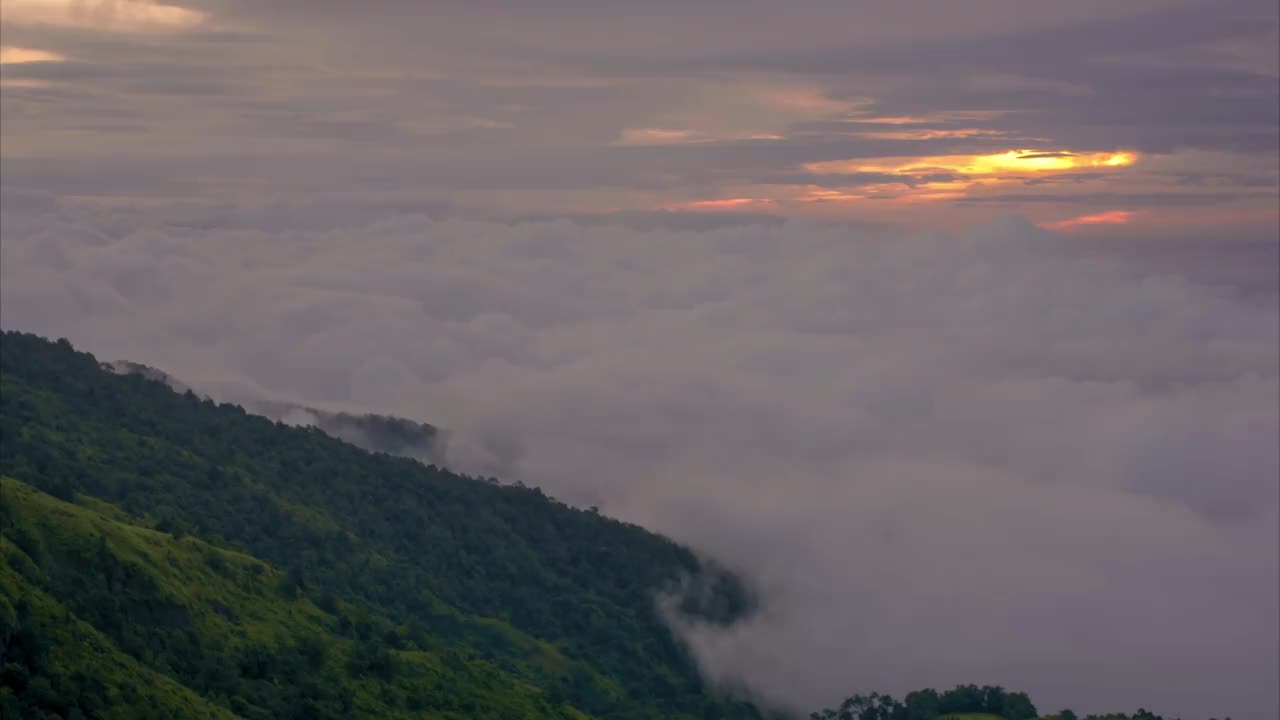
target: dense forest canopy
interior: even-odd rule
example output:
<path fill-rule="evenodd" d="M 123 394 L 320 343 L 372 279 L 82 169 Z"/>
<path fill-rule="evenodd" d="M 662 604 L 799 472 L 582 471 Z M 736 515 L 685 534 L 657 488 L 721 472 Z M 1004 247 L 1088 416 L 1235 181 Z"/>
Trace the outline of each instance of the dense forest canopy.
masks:
<path fill-rule="evenodd" d="M 488 718 L 765 720 L 775 714 L 707 686 L 657 608 L 660 593 L 675 593 L 680 610 L 711 623 L 729 624 L 753 612 L 755 599 L 740 579 L 667 539 L 628 524 L 559 503 L 539 490 L 457 475 L 439 467 L 359 449 L 313 428 L 292 427 L 170 387 L 151 376 L 114 373 L 67 343 L 6 331 L 0 350 L 0 718 Z M 823 720 L 931 720 L 958 717 L 1028 720 L 1039 716 L 1029 697 L 997 687 L 965 685 L 943 692 L 922 689 L 899 701 L 883 694 L 856 695 L 811 717 Z M 1109 720 L 1162 720 L 1141 710 Z M 1045 716 L 1075 720 L 1074 712 Z"/>

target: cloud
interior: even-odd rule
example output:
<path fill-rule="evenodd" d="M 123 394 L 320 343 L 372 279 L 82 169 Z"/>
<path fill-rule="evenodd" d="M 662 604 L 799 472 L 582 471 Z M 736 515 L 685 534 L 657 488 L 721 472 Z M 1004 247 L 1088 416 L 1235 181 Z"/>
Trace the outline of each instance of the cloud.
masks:
<path fill-rule="evenodd" d="M 1046 707 L 1155 709 L 1190 716 L 1267 717 L 1277 710 L 1277 411 L 1278 315 L 1275 296 L 1248 297 L 1119 261 L 1014 219 L 962 233 L 914 235 L 794 222 L 695 227 L 650 222 L 645 230 L 610 223 L 438 221 L 390 212 L 343 223 L 318 223 L 306 213 L 95 210 L 32 202 L 4 208 L 0 318 L 5 326 L 64 336 L 108 359 L 124 358 L 160 367 L 213 394 L 249 393 L 327 409 L 389 413 L 426 420 L 446 429 L 450 463 L 464 470 L 544 486 L 550 494 L 661 530 L 743 571 L 760 587 L 765 605 L 760 617 L 730 629 L 682 627 L 709 676 L 793 709 L 814 709 L 851 692 L 986 681 L 1028 690 Z"/>
<path fill-rule="evenodd" d="M 1274 197 L 1274 193 L 1172 192 L 1141 193 L 1114 192 L 1110 193 L 1014 193 L 978 195 L 961 198 L 959 202 L 968 204 L 987 203 L 1037 203 L 1098 204 L 1112 203 L 1159 207 L 1198 205 L 1215 205 L 1236 203 L 1252 199 L 1259 200 L 1268 197 Z"/>
<path fill-rule="evenodd" d="M 18 47 L 0 46 L 0 64 L 20 64 L 36 62 L 56 62 L 63 61 L 67 58 L 57 54 L 42 50 Z"/>
<path fill-rule="evenodd" d="M 46 24 L 90 28 L 94 30 L 129 33 L 150 32 L 171 32 L 189 29 L 199 25 L 207 18 L 204 13 L 177 5 L 145 0 L 7 0 L 3 13 L 5 22 Z"/>
<path fill-rule="evenodd" d="M 1106 212 L 1079 216 L 1042 224 L 1046 229 L 1062 232 L 1077 228 L 1098 225 L 1107 225 L 1126 224 L 1132 221 L 1134 217 L 1142 213 L 1137 211 L 1119 210 L 1114 210 Z"/>
<path fill-rule="evenodd" d="M 876 111 L 888 116 L 921 116 L 952 108 L 1019 111 L 991 119 L 985 129 L 1046 135 L 1067 146 L 1104 149 L 1119 146 L 1160 154 L 1183 148 L 1210 148 L 1275 154 L 1278 116 L 1274 59 L 1261 66 L 1207 58 L 1203 48 L 1228 42 L 1255 49 L 1274 47 L 1278 17 L 1274 4 L 1257 0 L 1240 0 L 1213 4 L 1177 3 L 1141 8 L 1110 17 L 1092 16 L 994 32 L 983 38 L 972 32 L 940 37 L 933 42 L 857 43 L 786 48 L 709 50 L 704 56 L 691 59 L 667 55 L 629 61 L 655 71 L 779 72 L 800 78 L 823 78 L 834 98 L 866 95 L 868 79 L 894 74 L 904 80 L 877 93 Z"/>
<path fill-rule="evenodd" d="M 851 159 L 880 168 L 893 159 L 1000 158 L 1017 148 L 1071 152 L 1076 160 L 1124 149 L 1142 157 L 1134 172 L 1071 173 L 1098 213 L 1116 203 L 1089 199 L 1113 190 L 1133 194 L 1177 191 L 1186 170 L 1169 176 L 1150 169 L 1163 152 L 1181 157 L 1214 148 L 1212 163 L 1186 164 L 1221 179 L 1214 189 L 1226 195 L 1250 189 L 1227 181 L 1252 157 L 1276 165 L 1276 73 L 1258 59 L 1273 56 L 1276 8 L 1260 0 L 1188 4 L 1153 1 L 1053 3 L 1032 9 L 1010 0 L 982 0 L 952 9 L 914 1 L 867 7 L 812 3 L 804 6 L 735 8 L 735 33 L 722 33 L 723 3 L 580 6 L 580 2 L 507 10 L 513 22 L 494 24 L 488 12 L 460 3 L 379 2 L 374 13 L 340 3 L 201 1 L 187 8 L 200 22 L 145 34 L 82 22 L 45 22 L 27 12 L 6 20 L 6 45 L 67 60 L 4 64 L 5 180 L 61 195 L 242 201 L 251 196 L 290 201 L 322 195 L 335 201 L 387 203 L 411 198 L 480 210 L 476 216 L 651 210 L 714 198 L 772 198 L 785 214 L 884 220 L 905 202 L 982 194 L 991 172 L 946 189 L 897 187 L 857 191 L 858 177 L 816 177 L 803 166 Z M 57 16 L 146 18 L 167 4 L 52 3 Z M 899 214 L 925 225 L 947 219 L 990 217 L 998 210 L 976 206 Z M 998 164 L 1001 171 L 1064 168 L 1072 158 L 1042 156 Z M 840 202 L 788 202 L 814 183 L 827 188 L 844 181 Z M 1244 198 L 1254 209 L 1275 207 L 1265 195 Z"/>

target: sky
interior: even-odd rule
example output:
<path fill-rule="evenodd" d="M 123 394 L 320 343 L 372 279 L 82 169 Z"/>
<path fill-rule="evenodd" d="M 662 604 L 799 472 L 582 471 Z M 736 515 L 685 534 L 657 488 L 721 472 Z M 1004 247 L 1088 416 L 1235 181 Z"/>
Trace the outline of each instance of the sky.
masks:
<path fill-rule="evenodd" d="M 324 408 L 401 414 L 442 427 L 450 467 L 542 486 L 554 496 L 656 529 L 740 571 L 761 593 L 761 614 L 726 631 L 672 619 L 712 682 L 805 714 L 851 693 L 986 682 L 1029 691 L 1045 711 L 1149 708 L 1187 718 L 1280 716 L 1280 446 L 1280 68 L 1276 4 L 1258 1 L 733 3 L 727 2 L 190 2 L 7 0 L 0 4 L 0 326 L 67 338 L 103 359 L 148 362 L 215 396 L 283 399 Z"/>
<path fill-rule="evenodd" d="M 203 0 L 183 5 L 160 5 L 134 0 L 5 0 L 3 13 L 4 169 L 17 187 L 95 203 L 317 201 L 503 216 L 660 212 L 751 213 L 949 227 L 1015 212 L 1063 233 L 1149 234 L 1229 225 L 1241 232 L 1270 237 L 1277 223 L 1277 25 L 1275 5 L 1264 0 L 1027 2 L 998 0 L 833 3 L 632 2 L 464 3 Z"/>

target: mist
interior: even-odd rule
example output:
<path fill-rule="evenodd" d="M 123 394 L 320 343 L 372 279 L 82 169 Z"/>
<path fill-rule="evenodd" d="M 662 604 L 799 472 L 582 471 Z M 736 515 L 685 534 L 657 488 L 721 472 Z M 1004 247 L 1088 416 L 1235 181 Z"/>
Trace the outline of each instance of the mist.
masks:
<path fill-rule="evenodd" d="M 920 234 L 793 221 L 684 230 L 567 221 L 494 222 L 394 214 L 325 226 L 261 214 L 191 220 L 185 214 L 30 205 L 5 207 L 0 255 L 0 325 L 68 339 L 102 359 L 147 363 L 217 397 L 252 397 L 338 411 L 399 415 L 443 428 L 445 463 L 455 470 L 537 485 L 556 497 L 661 531 L 742 573 L 760 592 L 761 612 L 728 629 L 676 623 L 709 680 L 801 713 L 857 691 L 893 692 L 973 681 L 1026 690 L 1046 713 L 1070 704 L 1077 712 L 1146 708 L 1187 716 L 1275 717 L 1277 696 L 1280 319 L 1275 296 L 1202 282 L 1188 269 L 1127 262 L 1012 218 L 966 230 Z"/>

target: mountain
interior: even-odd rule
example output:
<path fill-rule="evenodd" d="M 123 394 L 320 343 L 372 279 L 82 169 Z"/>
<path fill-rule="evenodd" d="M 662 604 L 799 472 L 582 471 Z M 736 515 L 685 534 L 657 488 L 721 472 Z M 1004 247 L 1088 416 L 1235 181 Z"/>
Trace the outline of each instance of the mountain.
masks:
<path fill-rule="evenodd" d="M 499 486 L 408 459 L 370 453 L 309 427 L 294 427 L 172 389 L 158 378 L 112 372 L 68 344 L 7 331 L 0 339 L 0 472 L 4 497 L 3 666 L 0 707 L 23 718 L 42 711 L 58 717 L 449 718 L 761 718 L 758 708 L 711 691 L 657 609 L 657 596 L 692 584 L 702 591 L 682 597 L 681 609 L 720 622 L 731 622 L 751 611 L 751 595 L 739 579 L 703 561 L 686 548 L 635 526 L 563 505 L 534 488 Z"/>
<path fill-rule="evenodd" d="M 132 523 L 112 507 L 65 503 L 16 480 L 0 478 L 6 538 L 1 578 L 4 599 L 0 615 L 24 622 L 16 634 L 27 677 L 9 677 L 43 708 L 68 718 L 73 709 L 87 716 L 135 716 L 137 706 L 153 706 L 155 717 L 417 717 L 412 713 L 434 711 L 441 717 L 542 717 L 575 720 L 585 716 L 530 685 L 521 675 L 554 674 L 573 665 L 555 649 L 496 623 L 468 628 L 477 637 L 507 644 L 518 665 L 511 670 L 495 667 L 465 642 L 393 625 L 362 604 L 322 598 L 323 609 L 292 584 L 289 575 L 254 558 L 189 537 L 179 537 Z M 470 619 L 449 617 L 465 628 Z"/>
<path fill-rule="evenodd" d="M 242 406 L 248 412 L 293 425 L 314 426 L 329 435 L 370 451 L 415 458 L 422 460 L 434 460 L 439 458 L 439 430 L 433 425 L 405 418 L 387 415 L 324 410 L 291 402 L 255 399 L 242 402 Z M 162 370 L 140 363 L 124 360 L 118 360 L 102 364 L 104 369 L 117 374 L 133 374 L 162 383 L 179 393 L 193 392 L 203 399 L 212 399 Z"/>

